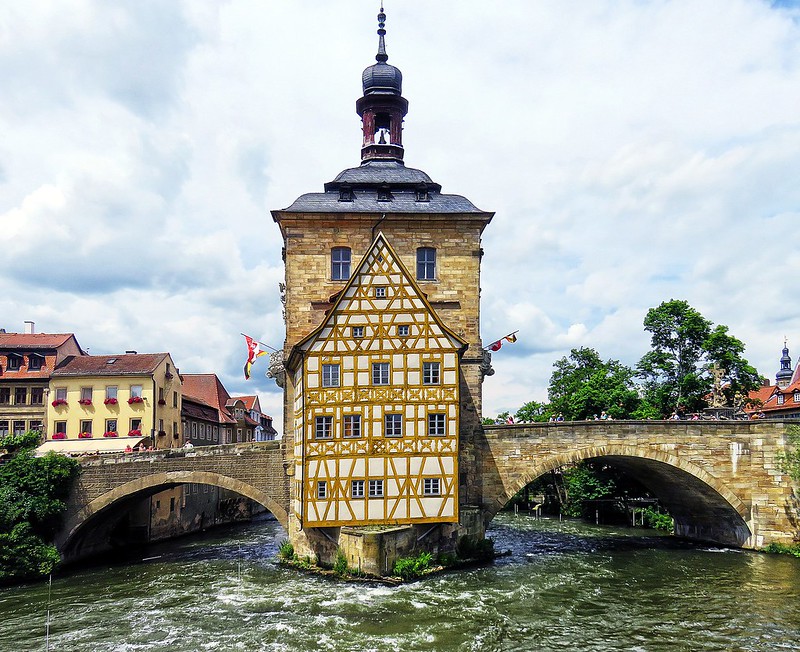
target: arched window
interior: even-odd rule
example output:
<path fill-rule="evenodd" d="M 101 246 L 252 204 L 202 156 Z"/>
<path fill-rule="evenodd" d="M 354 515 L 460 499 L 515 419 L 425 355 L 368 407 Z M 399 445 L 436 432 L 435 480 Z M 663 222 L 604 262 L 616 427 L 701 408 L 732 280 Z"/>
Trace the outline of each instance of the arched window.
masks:
<path fill-rule="evenodd" d="M 350 275 L 351 251 L 350 247 L 334 247 L 331 251 L 331 280 L 348 280 Z"/>
<path fill-rule="evenodd" d="M 421 247 L 417 249 L 417 280 L 436 280 L 436 248 Z"/>

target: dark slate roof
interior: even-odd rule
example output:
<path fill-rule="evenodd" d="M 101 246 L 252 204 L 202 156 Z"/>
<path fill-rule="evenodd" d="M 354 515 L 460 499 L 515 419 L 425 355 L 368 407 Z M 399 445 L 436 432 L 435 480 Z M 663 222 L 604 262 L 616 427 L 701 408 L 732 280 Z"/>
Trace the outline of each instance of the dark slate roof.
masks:
<path fill-rule="evenodd" d="M 361 166 L 344 170 L 331 182 L 325 184 L 323 193 L 309 193 L 302 195 L 287 208 L 279 212 L 302 213 L 426 213 L 432 214 L 449 213 L 485 213 L 461 195 L 440 194 L 441 187 L 422 171 L 404 166 L 402 162 L 391 160 L 372 160 L 364 162 Z M 378 188 L 388 189 L 391 194 L 391 201 L 378 201 Z M 340 201 L 340 191 L 348 187 L 352 192 L 352 201 Z M 428 201 L 417 201 L 416 192 L 424 186 L 428 194 Z"/>

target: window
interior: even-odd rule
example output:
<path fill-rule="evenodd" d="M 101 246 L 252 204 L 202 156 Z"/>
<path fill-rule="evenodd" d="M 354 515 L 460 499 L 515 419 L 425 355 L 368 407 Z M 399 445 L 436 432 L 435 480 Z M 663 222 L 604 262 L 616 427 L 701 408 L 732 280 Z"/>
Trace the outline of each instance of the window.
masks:
<path fill-rule="evenodd" d="M 61 401 L 66 401 L 67 397 L 67 389 L 64 387 L 60 387 L 55 389 L 56 396 L 56 400 Z"/>
<path fill-rule="evenodd" d="M 428 385 L 440 384 L 440 362 L 423 362 L 423 384 Z"/>
<path fill-rule="evenodd" d="M 166 404 L 164 389 L 160 387 L 158 390 L 158 400 L 159 404 L 164 405 Z"/>
<path fill-rule="evenodd" d="M 38 354 L 30 354 L 28 358 L 28 371 L 37 371 L 41 370 L 44 365 L 44 357 Z"/>
<path fill-rule="evenodd" d="M 417 249 L 417 280 L 435 280 L 436 276 L 436 249 L 432 248 L 422 247 Z"/>
<path fill-rule="evenodd" d="M 446 415 L 439 413 L 432 413 L 428 415 L 428 436 L 444 436 L 446 433 Z"/>
<path fill-rule="evenodd" d="M 384 428 L 386 437 L 402 437 L 403 433 L 402 428 L 402 414 L 385 414 L 385 419 Z"/>
<path fill-rule="evenodd" d="M 117 419 L 107 419 L 105 422 L 105 432 L 117 432 Z"/>
<path fill-rule="evenodd" d="M 131 385 L 130 389 L 130 393 L 131 397 L 137 397 L 141 398 L 142 396 L 142 386 L 140 385 Z"/>
<path fill-rule="evenodd" d="M 118 390 L 117 386 L 106 386 L 105 391 L 105 396 L 106 400 L 111 399 L 117 400 L 118 396 L 117 397 Z"/>
<path fill-rule="evenodd" d="M 397 332 L 398 336 L 403 337 L 407 337 L 409 334 L 409 326 L 407 325 L 399 325 L 397 328 Z"/>
<path fill-rule="evenodd" d="M 55 433 L 62 435 L 66 435 L 67 427 L 67 421 L 56 421 L 54 424 L 55 429 Z"/>
<path fill-rule="evenodd" d="M 0 404 L 10 404 L 10 388 L 0 388 Z"/>
<path fill-rule="evenodd" d="M 141 431 L 141 424 L 142 420 L 139 418 L 134 418 L 130 420 L 130 430 L 136 430 Z"/>
<path fill-rule="evenodd" d="M 25 405 L 27 402 L 27 388 L 23 387 L 16 387 L 14 394 L 14 403 L 17 405 Z"/>
<path fill-rule="evenodd" d="M 322 364 L 322 387 L 338 387 L 340 383 L 339 373 L 340 369 L 339 364 Z"/>
<path fill-rule="evenodd" d="M 339 190 L 339 202 L 349 202 L 353 201 L 354 197 L 352 187 L 346 185 L 342 185 Z"/>
<path fill-rule="evenodd" d="M 315 418 L 315 439 L 331 439 L 333 435 L 332 429 L 333 421 L 333 416 L 319 416 Z"/>
<path fill-rule="evenodd" d="M 35 387 L 31 389 L 30 403 L 33 405 L 42 405 L 44 402 L 44 389 L 40 387 L 38 388 Z"/>
<path fill-rule="evenodd" d="M 793 397 L 793 401 L 796 403 L 800 403 L 800 391 L 795 391 Z"/>
<path fill-rule="evenodd" d="M 25 421 L 21 420 L 13 420 L 13 434 L 17 435 L 21 435 L 25 433 Z"/>
<path fill-rule="evenodd" d="M 385 201 L 387 202 L 392 200 L 393 198 L 389 185 L 383 185 L 377 189 L 377 201 Z"/>
<path fill-rule="evenodd" d="M 383 480 L 369 480 L 369 498 L 379 497 L 383 497 L 384 488 L 383 484 Z"/>
<path fill-rule="evenodd" d="M 90 404 L 92 399 L 92 387 L 81 387 L 80 392 L 80 401 L 84 404 Z"/>
<path fill-rule="evenodd" d="M 171 497 L 170 500 L 170 512 L 174 512 L 175 510 L 175 497 Z"/>
<path fill-rule="evenodd" d="M 20 370 L 23 360 L 23 356 L 16 354 L 8 354 L 7 359 L 7 371 L 16 371 Z"/>
<path fill-rule="evenodd" d="M 783 394 L 779 394 L 777 397 L 777 404 L 779 405 L 783 405 L 785 400 L 785 398 Z"/>
<path fill-rule="evenodd" d="M 29 423 L 29 430 L 34 431 L 42 432 L 43 430 L 43 422 L 40 420 L 31 420 Z"/>
<path fill-rule="evenodd" d="M 92 421 L 90 420 L 83 420 L 81 421 L 80 432 L 83 433 L 87 433 L 91 435 L 92 431 Z"/>
<path fill-rule="evenodd" d="M 386 298 L 386 287 L 375 287 L 374 290 L 374 294 L 375 298 Z"/>
<path fill-rule="evenodd" d="M 364 336 L 364 327 L 362 326 L 356 326 L 352 327 L 352 337 L 355 338 L 363 338 Z"/>
<path fill-rule="evenodd" d="M 173 439 L 177 439 L 179 435 L 178 424 L 177 422 L 173 422 L 172 425 L 172 433 Z"/>
<path fill-rule="evenodd" d="M 9 421 L 7 420 L 0 420 L 0 437 L 4 437 L 8 435 L 9 433 Z"/>
<path fill-rule="evenodd" d="M 426 184 L 420 184 L 415 190 L 415 201 L 422 202 L 426 202 L 430 200 L 428 189 Z"/>
<path fill-rule="evenodd" d="M 350 276 L 351 250 L 347 247 L 334 247 L 331 251 L 331 276 L 332 280 L 348 280 Z"/>
<path fill-rule="evenodd" d="M 440 478 L 425 478 L 423 481 L 423 495 L 428 496 L 436 496 L 440 495 Z"/>
<path fill-rule="evenodd" d="M 317 499 L 327 499 L 327 481 L 317 481 Z"/>
<path fill-rule="evenodd" d="M 348 438 L 357 438 L 361 437 L 361 415 L 345 415 L 343 418 L 343 437 Z"/>
<path fill-rule="evenodd" d="M 178 407 L 178 394 L 177 392 L 173 392 L 172 399 L 173 397 L 172 404 L 175 409 L 176 408 Z"/>
<path fill-rule="evenodd" d="M 389 385 L 390 366 L 391 365 L 387 362 L 372 363 L 372 385 Z"/>
<path fill-rule="evenodd" d="M 365 484 L 364 480 L 352 480 L 351 485 L 350 498 L 364 498 Z"/>

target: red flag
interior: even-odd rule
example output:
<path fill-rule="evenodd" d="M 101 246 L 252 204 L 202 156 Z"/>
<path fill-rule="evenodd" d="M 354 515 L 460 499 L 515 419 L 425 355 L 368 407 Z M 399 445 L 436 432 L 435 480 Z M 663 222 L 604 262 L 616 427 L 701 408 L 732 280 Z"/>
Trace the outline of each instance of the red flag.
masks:
<path fill-rule="evenodd" d="M 248 357 L 244 369 L 245 378 L 249 380 L 250 376 L 251 367 L 257 358 L 268 353 L 267 351 L 260 348 L 259 342 L 248 336 L 243 334 L 245 338 L 248 349 Z"/>
<path fill-rule="evenodd" d="M 495 352 L 501 349 L 502 345 L 502 340 L 499 340 L 494 342 L 487 347 L 486 348 L 491 351 Z"/>

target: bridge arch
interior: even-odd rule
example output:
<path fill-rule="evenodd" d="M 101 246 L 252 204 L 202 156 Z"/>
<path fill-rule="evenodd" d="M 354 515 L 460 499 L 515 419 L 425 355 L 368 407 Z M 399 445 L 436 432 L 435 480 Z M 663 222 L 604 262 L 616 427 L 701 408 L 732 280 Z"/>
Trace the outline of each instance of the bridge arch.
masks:
<path fill-rule="evenodd" d="M 622 470 L 637 480 L 658 497 L 673 517 L 677 535 L 693 539 L 717 542 L 726 545 L 747 546 L 752 535 L 748 522 L 751 518 L 749 506 L 721 480 L 691 461 L 650 446 L 610 444 L 601 446 L 589 446 L 541 456 L 534 462 L 515 469 L 514 479 L 504 484 L 504 490 L 488 511 L 489 520 L 521 489 L 544 474 L 566 465 L 593 459 L 604 461 Z"/>
<path fill-rule="evenodd" d="M 64 524 L 57 546 L 62 551 L 67 550 L 75 536 L 87 523 L 108 510 L 114 505 L 128 498 L 174 487 L 178 485 L 191 483 L 212 485 L 235 492 L 260 504 L 273 514 L 285 529 L 288 525 L 288 515 L 286 509 L 272 497 L 255 487 L 243 481 L 216 472 L 181 470 L 177 471 L 153 473 L 119 485 L 90 501 Z"/>

